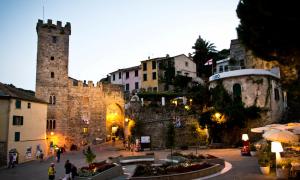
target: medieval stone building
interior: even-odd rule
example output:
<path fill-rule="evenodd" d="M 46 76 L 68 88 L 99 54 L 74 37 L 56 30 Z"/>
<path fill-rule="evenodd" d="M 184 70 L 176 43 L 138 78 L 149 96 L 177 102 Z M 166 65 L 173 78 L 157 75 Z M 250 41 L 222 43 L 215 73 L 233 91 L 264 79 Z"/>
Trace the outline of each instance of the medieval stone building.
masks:
<path fill-rule="evenodd" d="M 36 85 L 36 97 L 48 102 L 47 127 L 47 134 L 49 146 L 55 145 L 60 146 L 65 146 L 68 148 L 73 144 L 79 146 L 99 141 L 104 141 L 113 136 L 121 135 L 124 124 L 124 110 L 123 87 L 111 84 L 105 84 L 98 82 L 94 85 L 92 81 L 84 82 L 75 79 L 68 76 L 69 50 L 69 37 L 71 34 L 71 23 L 66 23 L 63 27 L 61 22 L 57 20 L 57 24 L 52 24 L 52 19 L 45 23 L 41 20 L 39 20 L 36 27 L 38 37 L 37 54 Z"/>

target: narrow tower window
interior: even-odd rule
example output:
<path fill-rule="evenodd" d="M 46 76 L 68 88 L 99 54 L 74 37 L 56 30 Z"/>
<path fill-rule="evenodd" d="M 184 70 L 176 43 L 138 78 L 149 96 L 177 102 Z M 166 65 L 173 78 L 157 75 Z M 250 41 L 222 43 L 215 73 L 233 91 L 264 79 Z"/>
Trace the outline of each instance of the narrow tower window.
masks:
<path fill-rule="evenodd" d="M 50 56 L 52 57 L 49 59 L 54 60 L 54 56 Z"/>
<path fill-rule="evenodd" d="M 54 78 L 54 72 L 51 72 L 51 78 Z"/>
<path fill-rule="evenodd" d="M 57 37 L 56 36 L 52 36 L 52 43 L 56 43 L 57 41 Z"/>

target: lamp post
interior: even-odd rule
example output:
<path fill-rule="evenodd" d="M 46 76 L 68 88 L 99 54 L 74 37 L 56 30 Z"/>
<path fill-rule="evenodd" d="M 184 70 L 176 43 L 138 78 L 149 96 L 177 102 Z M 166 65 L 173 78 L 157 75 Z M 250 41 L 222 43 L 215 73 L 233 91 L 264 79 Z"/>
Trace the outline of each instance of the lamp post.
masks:
<path fill-rule="evenodd" d="M 271 142 L 271 152 L 276 153 L 276 168 L 277 166 L 277 162 L 278 164 L 281 160 L 280 152 L 283 152 L 283 148 L 280 142 Z"/>
<path fill-rule="evenodd" d="M 250 155 L 249 142 L 249 138 L 248 134 L 242 134 L 243 148 L 242 146 L 241 153 L 243 155 Z"/>

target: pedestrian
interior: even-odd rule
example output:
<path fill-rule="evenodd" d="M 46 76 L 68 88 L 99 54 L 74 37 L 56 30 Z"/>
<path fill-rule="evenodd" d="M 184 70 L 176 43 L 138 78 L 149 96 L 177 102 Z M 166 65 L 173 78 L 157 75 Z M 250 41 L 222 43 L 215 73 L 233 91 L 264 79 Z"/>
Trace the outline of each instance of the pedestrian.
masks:
<path fill-rule="evenodd" d="M 9 153 L 9 159 L 8 168 L 11 168 L 13 164 L 13 157 L 12 153 Z"/>
<path fill-rule="evenodd" d="M 55 175 L 56 171 L 55 170 L 54 163 L 51 163 L 50 167 L 48 168 L 48 172 L 49 180 L 54 180 L 55 179 Z"/>
<path fill-rule="evenodd" d="M 39 159 L 40 157 L 40 153 L 42 152 L 38 149 L 36 153 L 36 159 Z"/>
<path fill-rule="evenodd" d="M 61 152 L 59 147 L 56 153 L 56 159 L 58 163 L 60 162 L 60 158 Z"/>
<path fill-rule="evenodd" d="M 40 154 L 39 157 L 41 163 L 43 160 L 44 155 L 42 150 L 40 150 Z"/>
<path fill-rule="evenodd" d="M 12 168 L 14 168 L 17 163 L 17 153 L 14 153 L 13 156 Z"/>
<path fill-rule="evenodd" d="M 72 179 L 71 170 L 72 167 L 70 166 L 72 166 L 70 162 L 69 161 L 68 159 L 65 163 L 65 167 L 64 165 L 65 169 L 65 178 L 64 179 L 68 180 Z"/>
<path fill-rule="evenodd" d="M 71 175 L 73 180 L 75 177 L 76 176 L 78 176 L 77 171 L 77 167 L 73 164 L 71 164 Z"/>

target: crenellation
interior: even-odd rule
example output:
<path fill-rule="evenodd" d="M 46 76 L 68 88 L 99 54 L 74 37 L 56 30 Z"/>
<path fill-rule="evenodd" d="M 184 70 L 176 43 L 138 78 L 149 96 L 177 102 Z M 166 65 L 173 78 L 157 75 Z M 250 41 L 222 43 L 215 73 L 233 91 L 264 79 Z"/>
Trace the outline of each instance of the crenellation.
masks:
<path fill-rule="evenodd" d="M 88 87 L 94 87 L 94 85 L 93 81 L 88 81 Z"/>
<path fill-rule="evenodd" d="M 78 87 L 83 87 L 83 81 L 79 80 L 78 83 Z"/>
<path fill-rule="evenodd" d="M 52 28 L 53 30 L 57 30 L 57 33 L 62 34 L 71 35 L 71 25 L 68 21 L 63 28 L 62 23 L 61 21 L 57 21 L 57 23 L 55 24 L 53 24 L 51 19 L 49 19 L 48 18 L 47 23 L 46 22 L 45 24 L 43 20 L 38 20 L 38 22 L 36 28 L 37 32 L 42 31 L 40 30 L 44 29 L 48 31 L 45 31 L 51 33 Z"/>

